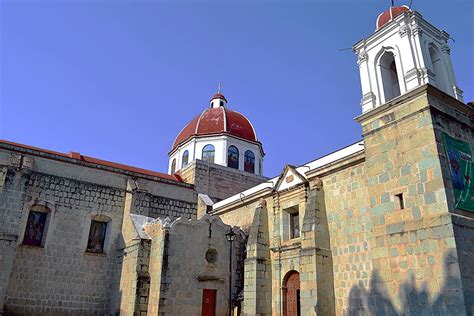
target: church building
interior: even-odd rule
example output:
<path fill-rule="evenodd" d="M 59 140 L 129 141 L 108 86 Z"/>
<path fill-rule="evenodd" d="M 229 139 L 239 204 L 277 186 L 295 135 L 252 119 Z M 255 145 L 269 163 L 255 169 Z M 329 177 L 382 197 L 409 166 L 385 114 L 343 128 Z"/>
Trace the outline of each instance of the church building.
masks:
<path fill-rule="evenodd" d="M 76 152 L 63 153 L 0 140 L 0 315 L 286 315 L 474 315 L 474 193 L 472 160 L 474 107 L 472 103 L 465 103 L 452 66 L 447 33 L 436 28 L 419 13 L 405 6 L 393 6 L 374 18 L 375 32 L 354 45 L 361 82 L 361 114 L 354 119 L 361 124 L 362 140 L 299 166 L 285 165 L 278 177 L 264 177 L 263 160 L 265 153 L 255 128 L 247 117 L 236 111 L 220 90 L 210 100 L 209 105 L 183 128 L 172 142 L 166 174 L 86 156 Z"/>

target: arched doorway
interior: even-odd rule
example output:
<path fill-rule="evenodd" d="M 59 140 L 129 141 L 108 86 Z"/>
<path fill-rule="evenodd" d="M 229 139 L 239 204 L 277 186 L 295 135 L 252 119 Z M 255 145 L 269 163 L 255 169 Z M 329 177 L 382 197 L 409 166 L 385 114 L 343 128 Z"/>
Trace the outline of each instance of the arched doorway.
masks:
<path fill-rule="evenodd" d="M 300 295 L 300 282 L 299 273 L 296 271 L 291 271 L 287 273 L 284 279 L 284 316 L 301 316 Z"/>

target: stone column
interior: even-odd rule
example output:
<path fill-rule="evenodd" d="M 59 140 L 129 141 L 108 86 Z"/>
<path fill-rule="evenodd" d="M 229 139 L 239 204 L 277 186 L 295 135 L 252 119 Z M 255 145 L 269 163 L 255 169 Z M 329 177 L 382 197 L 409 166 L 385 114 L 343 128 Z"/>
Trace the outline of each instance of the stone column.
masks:
<path fill-rule="evenodd" d="M 332 254 L 330 248 L 328 227 L 324 202 L 324 192 L 322 188 L 322 182 L 318 177 L 310 182 L 307 203 L 301 231 L 302 235 L 302 241 L 300 253 L 300 270 L 301 304 L 302 314 L 307 315 L 314 315 L 318 314 L 327 315 L 335 314 L 334 285 L 332 266 Z"/>
<path fill-rule="evenodd" d="M 256 209 L 254 215 L 253 221 L 249 232 L 249 236 L 247 244 L 247 256 L 244 267 L 244 290 L 243 315 L 271 315 L 271 304 L 272 294 L 271 283 L 272 277 L 270 261 L 268 218 L 266 202 L 262 199 Z"/>
<path fill-rule="evenodd" d="M 146 313 L 148 307 L 149 277 L 148 271 L 150 250 L 150 241 L 141 239 L 139 237 L 132 221 L 129 215 L 136 213 L 136 207 L 140 198 L 141 192 L 134 187 L 132 182 L 128 181 L 125 199 L 124 213 L 122 227 L 123 241 L 124 239 L 122 267 L 120 282 L 120 311 L 127 315 L 140 315 L 141 311 Z"/>

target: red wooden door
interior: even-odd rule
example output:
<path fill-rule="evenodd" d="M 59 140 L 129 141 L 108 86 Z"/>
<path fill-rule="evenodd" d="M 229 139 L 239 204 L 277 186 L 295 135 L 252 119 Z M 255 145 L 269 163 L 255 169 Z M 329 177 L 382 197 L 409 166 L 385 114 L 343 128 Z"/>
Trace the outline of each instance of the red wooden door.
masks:
<path fill-rule="evenodd" d="M 202 310 L 202 316 L 215 316 L 216 314 L 216 298 L 217 290 L 213 289 L 203 289 Z"/>
<path fill-rule="evenodd" d="M 300 286 L 299 273 L 295 271 L 289 273 L 289 275 L 286 280 L 285 289 L 286 287 L 285 304 L 285 316 L 299 316 L 300 314 Z"/>

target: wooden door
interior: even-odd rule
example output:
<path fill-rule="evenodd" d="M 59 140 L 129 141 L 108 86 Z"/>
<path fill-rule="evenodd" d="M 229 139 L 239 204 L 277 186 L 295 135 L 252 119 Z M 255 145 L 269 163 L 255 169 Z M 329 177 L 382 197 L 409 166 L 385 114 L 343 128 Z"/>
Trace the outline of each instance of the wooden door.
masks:
<path fill-rule="evenodd" d="M 202 310 L 202 316 L 215 316 L 216 314 L 216 298 L 217 290 L 213 289 L 203 289 Z"/>
<path fill-rule="evenodd" d="M 295 271 L 291 271 L 288 275 L 286 279 L 285 287 L 286 291 L 285 300 L 285 316 L 300 316 L 300 286 L 299 273 Z"/>

